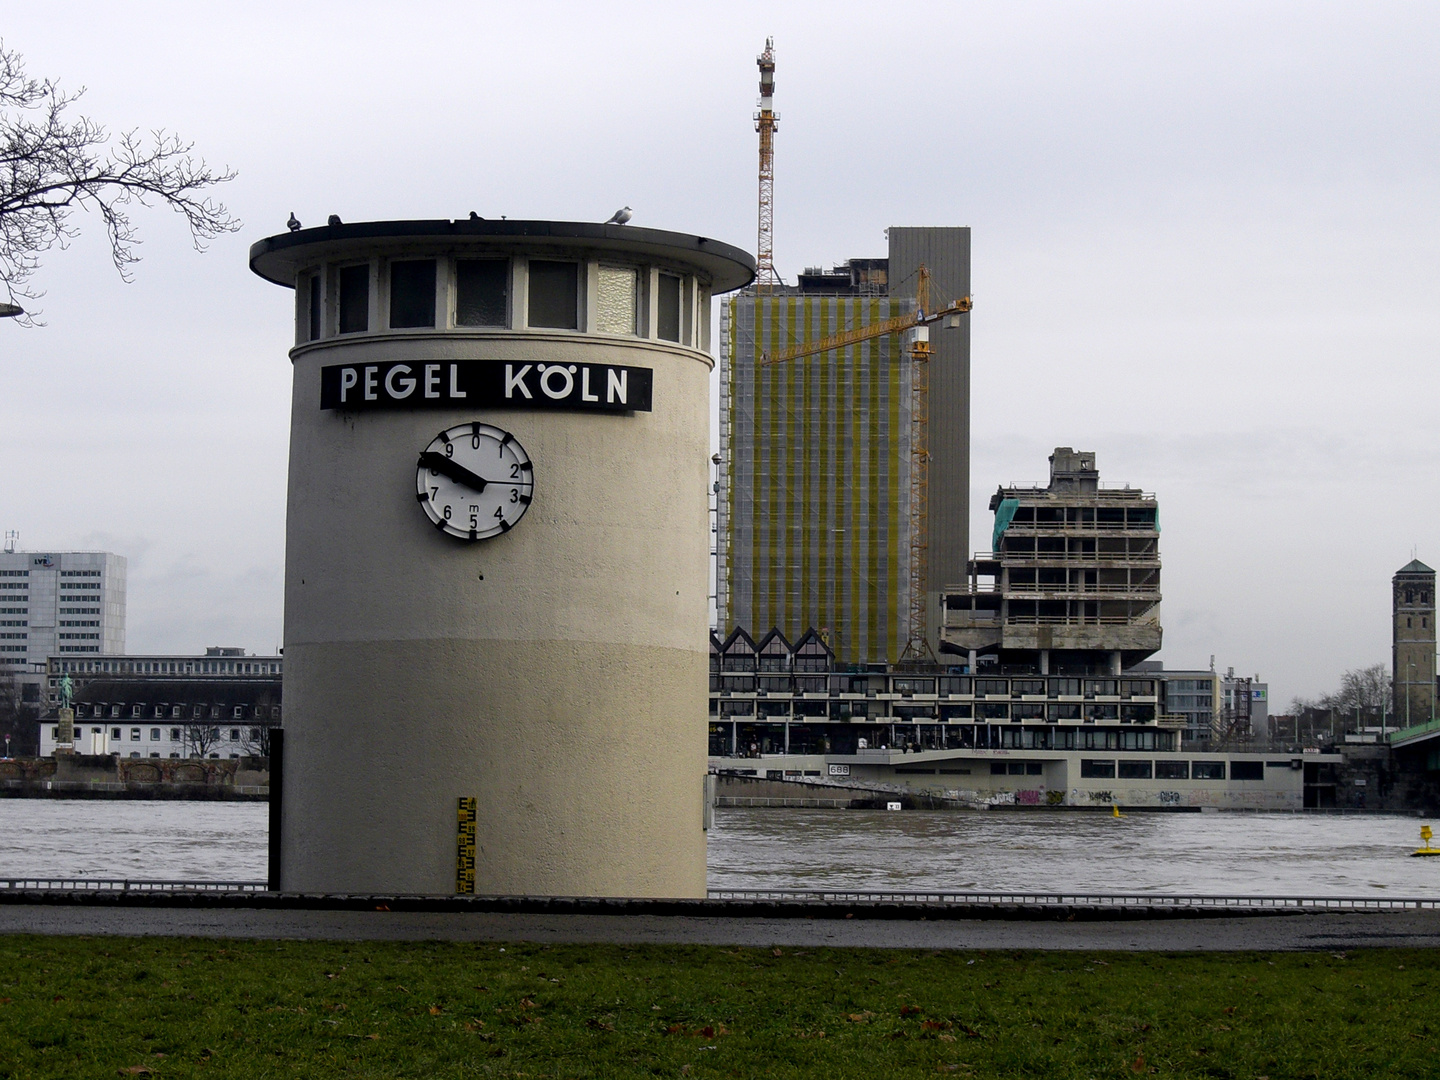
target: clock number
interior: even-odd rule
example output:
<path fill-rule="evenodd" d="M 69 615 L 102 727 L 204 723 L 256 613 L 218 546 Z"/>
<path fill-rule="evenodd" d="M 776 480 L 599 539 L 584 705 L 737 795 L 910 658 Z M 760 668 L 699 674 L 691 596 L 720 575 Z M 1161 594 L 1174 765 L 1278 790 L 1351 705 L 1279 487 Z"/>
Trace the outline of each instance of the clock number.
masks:
<path fill-rule="evenodd" d="M 452 443 L 448 442 L 445 445 L 445 454 L 447 458 L 453 457 L 454 448 Z"/>
<path fill-rule="evenodd" d="M 494 513 L 495 517 L 503 521 L 504 519 L 503 507 L 497 507 Z"/>
<path fill-rule="evenodd" d="M 431 499 L 434 500 L 438 495 L 438 487 L 431 487 Z"/>
<path fill-rule="evenodd" d="M 472 435 L 472 449 L 479 449 L 480 445 L 480 437 L 478 433 Z"/>
<path fill-rule="evenodd" d="M 510 469 L 510 477 L 517 480 L 520 476 L 520 465 L 516 463 L 512 463 Z"/>
<path fill-rule="evenodd" d="M 452 515 L 452 508 L 448 503 L 443 509 L 443 516 L 445 520 L 450 520 Z"/>
<path fill-rule="evenodd" d="M 518 488 L 512 488 L 510 494 L 510 503 L 518 503 L 519 499 L 519 492 Z"/>

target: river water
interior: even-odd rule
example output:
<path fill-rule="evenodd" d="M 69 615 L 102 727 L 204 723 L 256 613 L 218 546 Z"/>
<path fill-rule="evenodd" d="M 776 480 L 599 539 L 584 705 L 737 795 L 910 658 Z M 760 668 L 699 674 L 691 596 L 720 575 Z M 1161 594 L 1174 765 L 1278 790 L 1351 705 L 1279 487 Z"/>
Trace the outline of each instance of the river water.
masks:
<path fill-rule="evenodd" d="M 1419 843 L 1419 819 L 1388 815 L 1214 814 L 1134 814 L 1118 819 L 1095 813 L 870 811 L 726 808 L 717 810 L 708 845 L 709 887 L 759 889 L 1154 892 L 1221 895 L 1440 896 L 1440 860 L 1407 857 Z M 0 878 L 35 876 L 145 879 L 264 880 L 267 856 L 267 808 L 264 804 L 3 799 L 0 803 Z"/>

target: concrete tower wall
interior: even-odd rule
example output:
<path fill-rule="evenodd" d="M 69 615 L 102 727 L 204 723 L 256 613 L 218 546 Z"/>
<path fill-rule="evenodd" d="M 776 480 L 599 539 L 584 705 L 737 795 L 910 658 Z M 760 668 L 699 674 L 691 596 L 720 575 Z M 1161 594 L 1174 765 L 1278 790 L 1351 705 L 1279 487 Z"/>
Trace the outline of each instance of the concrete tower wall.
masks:
<path fill-rule="evenodd" d="M 1406 726 L 1428 722 L 1435 718 L 1436 662 L 1436 572 L 1417 560 L 1396 573 L 1392 580 L 1392 674 L 1396 723 Z"/>
<path fill-rule="evenodd" d="M 338 268 L 368 256 L 374 270 L 368 331 L 310 334 L 308 319 L 297 319 L 288 500 L 285 633 L 286 703 L 280 886 L 289 891 L 443 893 L 457 891 L 457 799 L 475 798 L 475 893 L 659 896 L 702 896 L 705 888 L 704 804 L 708 565 L 707 448 L 710 357 L 696 347 L 657 340 L 654 291 L 664 272 L 683 277 L 675 336 L 685 341 L 699 325 L 717 264 L 742 285 L 754 271 L 744 254 L 706 255 L 725 246 L 674 234 L 558 223 L 396 223 L 314 230 L 321 307 Z M 418 455 L 446 428 L 476 422 L 500 428 L 518 440 L 533 466 L 533 501 L 511 529 L 473 544 L 437 530 L 417 489 Z M 466 406 L 447 394 L 449 362 L 494 361 L 508 374 L 544 362 L 603 395 L 604 375 L 586 384 L 584 365 L 620 365 L 652 372 L 651 409 L 608 413 L 504 405 Z M 457 246 L 464 256 L 511 256 L 508 328 L 456 328 L 445 281 Z M 398 362 L 414 376 L 436 364 L 439 407 L 356 410 L 323 407 L 322 368 L 344 365 L 379 375 L 351 385 L 384 394 L 387 367 Z M 579 328 L 567 333 L 526 328 L 526 258 L 568 259 L 581 263 Z M 386 329 L 385 265 L 391 259 L 435 258 L 440 279 L 435 329 Z M 640 288 L 630 332 L 599 333 L 595 280 L 601 262 L 636 266 Z M 310 266 L 300 235 L 257 244 L 251 265 L 274 281 L 293 271 L 308 290 Z"/>

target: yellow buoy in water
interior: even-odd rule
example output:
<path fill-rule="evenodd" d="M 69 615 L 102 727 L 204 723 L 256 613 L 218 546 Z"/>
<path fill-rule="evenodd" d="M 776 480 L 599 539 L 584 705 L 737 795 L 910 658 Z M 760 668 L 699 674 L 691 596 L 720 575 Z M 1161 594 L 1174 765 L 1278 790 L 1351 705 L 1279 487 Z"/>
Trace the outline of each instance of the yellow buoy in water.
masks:
<path fill-rule="evenodd" d="M 1421 827 L 1421 838 L 1425 842 L 1425 846 L 1412 852 L 1412 857 L 1435 856 L 1440 856 L 1440 848 L 1433 848 L 1430 843 L 1433 835 L 1431 827 L 1427 824 Z"/>
<path fill-rule="evenodd" d="M 1112 804 L 1113 817 L 1120 818 L 1125 816 L 1119 811 L 1118 804 Z M 1436 852 L 1440 855 L 1440 850 Z"/>

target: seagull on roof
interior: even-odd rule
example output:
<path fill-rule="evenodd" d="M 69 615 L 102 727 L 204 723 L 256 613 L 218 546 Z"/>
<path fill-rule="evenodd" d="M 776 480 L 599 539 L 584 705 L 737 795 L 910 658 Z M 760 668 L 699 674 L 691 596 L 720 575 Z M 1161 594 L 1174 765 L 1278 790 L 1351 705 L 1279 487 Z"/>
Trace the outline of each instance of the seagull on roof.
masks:
<path fill-rule="evenodd" d="M 622 225 L 631 220 L 632 214 L 632 210 L 628 205 L 617 211 L 604 224 L 611 224 Z"/>
<path fill-rule="evenodd" d="M 292 211 L 289 216 L 287 223 L 287 227 L 291 232 L 301 230 L 301 223 Z"/>

